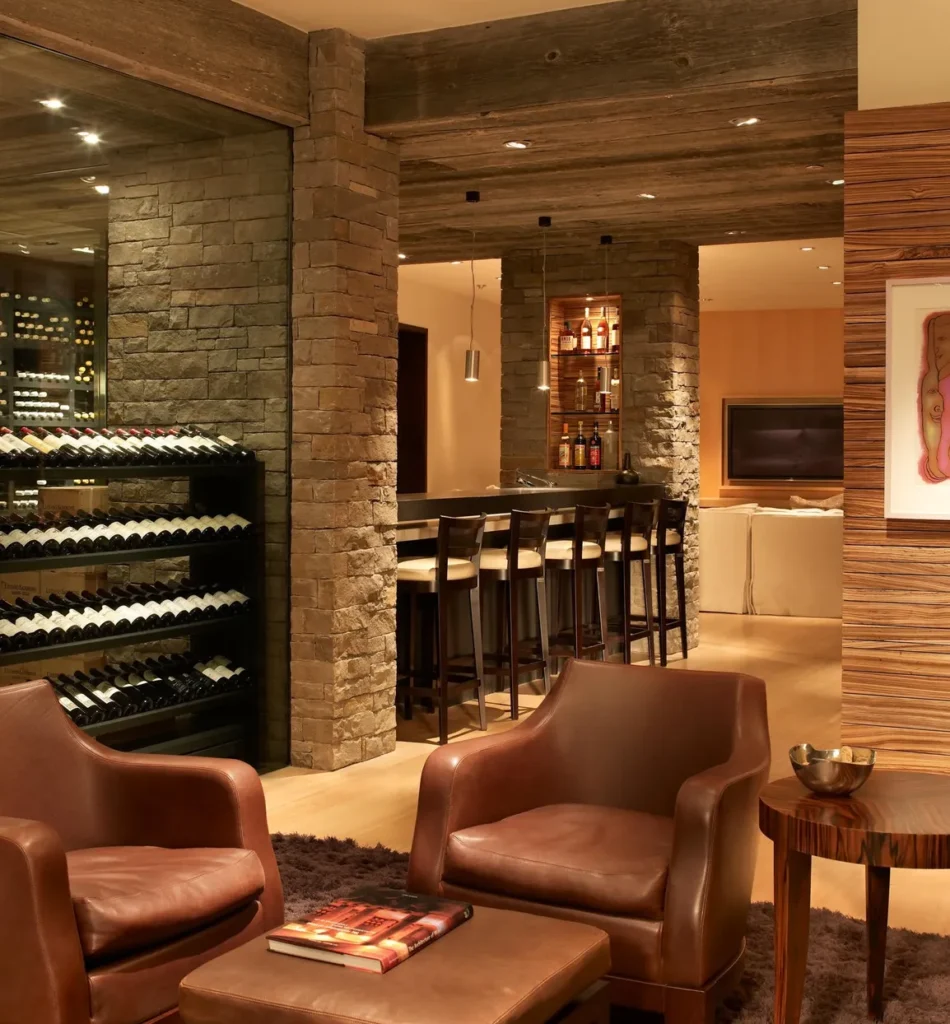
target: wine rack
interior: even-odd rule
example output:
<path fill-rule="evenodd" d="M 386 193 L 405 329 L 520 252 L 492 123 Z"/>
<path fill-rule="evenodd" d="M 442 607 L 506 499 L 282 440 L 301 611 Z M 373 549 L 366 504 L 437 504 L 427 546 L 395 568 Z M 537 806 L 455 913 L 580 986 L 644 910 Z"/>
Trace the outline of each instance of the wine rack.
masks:
<path fill-rule="evenodd" d="M 101 421 L 104 408 L 106 359 L 103 272 L 96 268 L 22 257 L 0 256 L 0 424 L 11 426 L 89 426 Z"/>
<path fill-rule="evenodd" d="M 88 734 L 115 749 L 238 757 L 257 764 L 259 695 L 264 679 L 265 620 L 263 602 L 263 463 L 252 461 L 227 463 L 84 468 L 80 475 L 102 485 L 110 481 L 165 478 L 187 481 L 189 506 L 210 516 L 237 514 L 252 523 L 242 536 L 208 541 L 0 561 L 0 576 L 38 569 L 91 567 L 109 564 L 162 560 L 180 556 L 189 558 L 188 578 L 196 585 L 220 584 L 225 589 L 237 589 L 250 598 L 247 610 L 217 618 L 178 622 L 173 625 L 0 653 L 0 666 L 14 666 L 173 639 L 187 639 L 191 653 L 205 658 L 223 654 L 250 672 L 255 687 L 139 713 L 83 727 Z M 43 468 L 0 468 L 0 485 L 11 491 L 26 480 L 73 481 L 81 472 L 69 467 Z"/>
<path fill-rule="evenodd" d="M 568 296 L 549 299 L 548 315 L 551 376 L 548 423 L 548 462 L 550 471 L 594 474 L 598 472 L 615 474 L 618 470 L 621 446 L 622 396 L 622 343 L 621 295 Z M 588 443 L 595 420 L 599 424 L 602 463 L 599 471 L 587 468 L 565 467 L 559 465 L 559 450 L 564 422 L 568 423 L 572 446 L 581 423 Z M 599 370 L 605 370 L 610 390 L 602 401 L 598 393 L 597 380 Z M 590 334 L 585 338 L 581 327 L 586 323 L 590 323 Z M 578 380 L 583 380 L 584 388 L 578 388 Z M 578 392 L 582 390 L 584 394 L 579 402 Z M 601 324 L 606 325 L 599 334 L 598 329 Z"/>

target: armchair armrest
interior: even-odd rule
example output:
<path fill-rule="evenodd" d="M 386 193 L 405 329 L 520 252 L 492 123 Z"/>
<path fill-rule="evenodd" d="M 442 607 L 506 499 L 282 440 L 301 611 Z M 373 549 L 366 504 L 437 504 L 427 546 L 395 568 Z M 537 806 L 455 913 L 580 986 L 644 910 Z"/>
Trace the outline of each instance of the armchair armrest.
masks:
<path fill-rule="evenodd" d="M 547 740 L 544 724 L 548 717 L 542 709 L 527 721 L 503 734 L 442 747 L 431 754 L 425 763 L 420 784 L 418 808 L 409 869 L 409 890 L 431 894 L 440 894 L 446 846 L 452 833 L 462 829 L 499 820 L 551 802 L 554 796 L 558 768 Z"/>
<path fill-rule="evenodd" d="M 282 888 L 267 824 L 264 796 L 259 777 L 251 765 L 235 760 L 212 758 L 120 753 L 95 744 L 90 746 L 100 765 L 103 805 L 109 809 L 108 832 L 114 845 L 155 845 L 173 848 L 227 847 L 253 850 L 259 857 L 265 876 L 265 889 L 261 899 L 267 928 L 283 924 L 283 903 Z"/>
<path fill-rule="evenodd" d="M 25 819 L 0 817 L 0 959 L 4 984 L 0 985 L 0 1021 L 47 1022 L 51 1024 L 89 1024 L 89 996 L 88 983 L 68 883 L 65 854 L 56 832 L 43 824 Z"/>
<path fill-rule="evenodd" d="M 674 812 L 674 836 L 663 928 L 663 981 L 669 985 L 698 988 L 725 968 L 740 951 L 746 930 L 757 848 L 757 798 L 769 771 L 768 741 L 762 749 L 740 750 L 730 760 L 685 780 L 679 791 Z"/>

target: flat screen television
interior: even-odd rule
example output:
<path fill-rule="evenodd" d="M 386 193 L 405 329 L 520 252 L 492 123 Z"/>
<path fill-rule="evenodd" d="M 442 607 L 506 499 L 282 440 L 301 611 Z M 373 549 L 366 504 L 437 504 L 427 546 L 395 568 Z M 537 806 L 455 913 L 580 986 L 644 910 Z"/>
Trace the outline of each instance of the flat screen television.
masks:
<path fill-rule="evenodd" d="M 728 479 L 732 481 L 840 481 L 844 474 L 844 424 L 843 405 L 839 403 L 816 404 L 758 403 L 726 402 L 726 450 Z"/>

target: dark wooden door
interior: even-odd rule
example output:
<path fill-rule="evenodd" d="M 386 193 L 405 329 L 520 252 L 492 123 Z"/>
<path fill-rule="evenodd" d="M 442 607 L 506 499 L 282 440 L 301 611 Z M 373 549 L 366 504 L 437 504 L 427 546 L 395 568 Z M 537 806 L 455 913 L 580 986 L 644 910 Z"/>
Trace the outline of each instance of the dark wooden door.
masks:
<path fill-rule="evenodd" d="M 424 493 L 427 489 L 427 375 L 428 331 L 423 328 L 399 325 L 398 341 L 397 413 L 398 419 L 397 452 L 397 493 Z"/>

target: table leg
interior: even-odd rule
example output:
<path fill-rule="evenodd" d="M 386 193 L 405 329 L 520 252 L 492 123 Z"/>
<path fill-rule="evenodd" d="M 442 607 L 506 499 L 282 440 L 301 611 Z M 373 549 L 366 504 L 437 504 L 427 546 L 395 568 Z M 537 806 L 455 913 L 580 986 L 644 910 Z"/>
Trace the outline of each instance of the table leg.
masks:
<path fill-rule="evenodd" d="M 799 1024 L 807 958 L 810 899 L 811 857 L 789 849 L 786 836 L 776 837 L 774 849 L 775 937 L 775 987 L 774 1024 Z"/>
<path fill-rule="evenodd" d="M 868 866 L 866 870 L 866 913 L 868 948 L 867 985 L 867 998 L 868 1016 L 875 1020 L 883 1020 L 885 963 L 889 897 L 890 868 Z"/>

